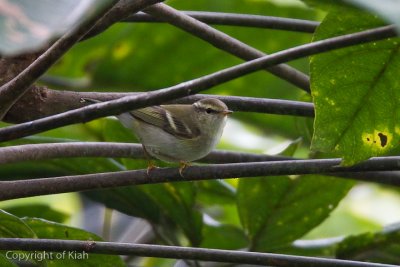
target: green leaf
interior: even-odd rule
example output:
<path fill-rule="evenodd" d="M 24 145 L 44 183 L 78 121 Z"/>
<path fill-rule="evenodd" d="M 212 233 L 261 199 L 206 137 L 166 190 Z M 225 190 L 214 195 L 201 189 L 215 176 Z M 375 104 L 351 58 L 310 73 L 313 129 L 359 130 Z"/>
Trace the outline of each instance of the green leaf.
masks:
<path fill-rule="evenodd" d="M 400 19 L 399 15 L 400 11 L 400 2 L 396 0 L 382 0 L 378 1 L 372 0 L 345 0 L 350 3 L 351 3 L 356 6 L 360 7 L 380 16 L 385 20 L 391 23 L 394 23 L 397 27 L 398 29 L 400 26 Z"/>
<path fill-rule="evenodd" d="M 2 4 L 2 11 L 0 15 L 0 54 L 5 55 L 22 53 L 40 49 L 53 39 L 67 32 L 89 18 L 93 17 L 97 13 L 106 5 L 112 3 L 112 0 L 103 0 L 99 1 L 89 0 L 80 1 L 76 0 L 60 0 L 56 1 L 46 0 L 27 1 L 23 0 L 15 0 L 13 1 L 4 1 Z"/>
<path fill-rule="evenodd" d="M 43 204 L 23 204 L 25 205 L 12 206 L 4 209 L 5 211 L 10 213 L 18 217 L 38 217 L 48 220 L 61 223 L 62 222 L 66 220 L 69 216 L 66 214 L 62 212 L 52 209 L 49 205 Z"/>
<path fill-rule="evenodd" d="M 13 215 L 2 210 L 0 210 L 0 238 L 35 238 L 37 237 L 33 230 L 21 219 Z M 0 266 L 13 266 L 12 263 L 7 260 L 7 251 L 5 252 L 0 252 Z M 6 264 L 2 265 L 2 261 L 6 261 Z M 5 259 L 1 257 L 2 255 L 6 257 Z"/>
<path fill-rule="evenodd" d="M 400 83 L 397 78 L 400 74 L 400 65 L 399 42 L 397 38 L 360 45 L 316 55 L 311 57 L 311 87 L 315 105 L 315 130 L 312 142 L 312 150 L 326 152 L 333 152 L 344 159 L 343 165 L 351 165 L 374 156 L 385 155 L 394 150 L 400 142 L 400 107 L 397 101 L 400 97 Z M 322 39 L 363 30 L 383 25 L 381 21 L 374 16 L 358 11 L 345 9 L 340 12 L 331 12 L 324 20 L 315 35 L 315 40 Z"/>
<path fill-rule="evenodd" d="M 101 238 L 94 234 L 83 230 L 52 222 L 41 219 L 33 218 L 23 218 L 22 221 L 26 223 L 36 234 L 38 238 L 49 239 L 79 240 L 91 241 L 101 241 Z M 76 251 L 73 253 L 54 252 L 52 259 L 48 259 L 48 266 L 66 266 L 70 267 L 81 266 L 105 266 L 110 267 L 125 266 L 125 265 L 119 256 L 95 254 L 91 254 L 81 251 Z M 57 256 L 60 256 L 61 260 L 56 260 Z"/>
<path fill-rule="evenodd" d="M 327 218 L 332 211 L 346 194 L 353 184 L 352 182 L 340 180 L 334 178 L 315 175 L 308 175 L 293 179 L 284 176 L 279 177 L 240 179 L 238 188 L 237 199 L 239 215 L 243 226 L 251 242 L 251 250 L 264 251 L 273 251 L 288 245 L 305 234 Z"/>
<path fill-rule="evenodd" d="M 32 230 L 24 221 L 17 217 L 13 215 L 2 210 L 0 210 L 0 237 L 15 238 L 15 237 L 28 238 L 36 238 L 35 234 Z"/>
<path fill-rule="evenodd" d="M 225 224 L 223 225 L 214 226 L 212 225 L 204 225 L 203 232 L 204 238 L 201 244 L 201 247 L 209 248 L 224 249 L 235 250 L 244 248 L 248 246 L 248 241 L 246 236 L 240 228 L 230 225 Z"/>
<path fill-rule="evenodd" d="M 161 212 L 183 230 L 185 234 L 190 241 L 192 246 L 199 246 L 202 237 L 201 233 L 202 225 L 202 215 L 195 207 L 195 200 L 196 192 L 195 183 L 191 182 L 181 182 L 179 183 L 169 183 L 149 185 L 143 186 L 144 190 L 153 200 L 161 208 Z"/>
<path fill-rule="evenodd" d="M 375 262 L 400 265 L 400 225 L 396 224 L 386 228 L 383 231 L 374 233 L 370 232 L 359 235 L 347 237 L 346 239 L 339 244 L 336 254 L 337 258 L 361 261 Z"/>

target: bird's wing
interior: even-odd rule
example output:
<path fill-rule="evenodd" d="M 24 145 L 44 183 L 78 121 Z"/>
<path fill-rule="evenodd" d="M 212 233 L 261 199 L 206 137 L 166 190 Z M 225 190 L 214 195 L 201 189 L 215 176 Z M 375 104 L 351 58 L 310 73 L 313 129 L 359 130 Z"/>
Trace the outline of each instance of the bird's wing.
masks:
<path fill-rule="evenodd" d="M 183 121 L 179 119 L 175 116 L 169 111 L 159 106 L 153 106 L 131 111 L 130 113 L 133 117 L 146 123 L 162 129 L 170 134 L 183 139 L 192 139 L 198 137 L 200 133 L 200 131 L 197 127 L 193 126 L 191 127 Z"/>

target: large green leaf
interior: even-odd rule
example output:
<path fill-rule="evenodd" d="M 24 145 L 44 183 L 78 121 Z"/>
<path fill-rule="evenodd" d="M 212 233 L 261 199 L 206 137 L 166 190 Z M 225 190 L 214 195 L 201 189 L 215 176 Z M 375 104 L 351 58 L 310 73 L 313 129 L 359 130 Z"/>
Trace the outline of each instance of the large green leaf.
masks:
<path fill-rule="evenodd" d="M 344 159 L 344 164 L 350 165 L 373 156 L 389 154 L 400 143 L 400 107 L 397 101 L 400 97 L 400 84 L 398 80 L 400 68 L 399 39 L 391 39 L 372 43 L 355 46 L 317 55 L 311 57 L 311 85 L 316 111 L 315 130 L 312 142 L 312 149 L 325 152 L 333 152 Z M 332 11 L 324 20 L 315 34 L 315 40 L 323 39 L 383 25 L 381 21 L 374 16 L 350 9 L 345 9 L 341 11 Z"/>
<path fill-rule="evenodd" d="M 112 3 L 112 0 L 102 0 L 98 1 L 90 0 L 60 0 L 56 1 L 48 0 L 39 0 L 33 1 L 17 0 L 11 1 L 2 1 L 0 16 L 0 54 L 14 54 L 28 52 L 39 49 L 56 37 L 61 35 L 96 14 L 104 5 Z"/>
<path fill-rule="evenodd" d="M 376 262 L 400 265 L 400 226 L 398 223 L 397 225 L 393 225 L 380 232 L 373 233 L 371 232 L 355 236 L 351 236 L 347 238 L 339 244 L 336 255 L 338 258 L 361 261 Z"/>
<path fill-rule="evenodd" d="M 352 182 L 341 180 L 334 178 L 315 175 L 308 175 L 292 179 L 288 177 L 275 177 L 263 178 L 241 179 L 238 187 L 237 202 L 240 218 L 243 226 L 246 231 L 251 243 L 251 249 L 259 251 L 273 251 L 288 245 L 293 241 L 301 237 L 328 217 L 331 212 L 346 194 L 353 184 Z"/>
<path fill-rule="evenodd" d="M 92 241 L 101 241 L 101 238 L 94 234 L 83 230 L 52 222 L 41 219 L 33 218 L 23 218 L 22 220 L 34 231 L 38 238 L 49 239 L 59 239 Z M 80 251 L 76 251 L 72 253 L 54 252 L 53 257 L 47 260 L 47 266 L 69 266 L 67 267 L 84 266 L 92 267 L 99 266 L 111 266 L 109 267 L 125 266 L 125 265 L 119 256 L 95 254 L 89 254 L 86 252 Z M 60 259 L 56 258 L 60 255 Z"/>

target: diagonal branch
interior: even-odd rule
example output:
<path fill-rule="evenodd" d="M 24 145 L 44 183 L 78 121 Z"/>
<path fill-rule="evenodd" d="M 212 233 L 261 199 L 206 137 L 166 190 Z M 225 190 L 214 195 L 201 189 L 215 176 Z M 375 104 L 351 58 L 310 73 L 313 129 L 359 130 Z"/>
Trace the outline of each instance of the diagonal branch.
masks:
<path fill-rule="evenodd" d="M 287 160 L 281 161 L 253 162 L 247 163 L 212 164 L 203 166 L 190 166 L 185 169 L 182 178 L 178 168 L 160 168 L 152 170 L 148 175 L 146 170 L 137 170 L 103 173 L 68 176 L 45 178 L 39 178 L 26 180 L 6 181 L 0 182 L 0 200 L 6 200 L 25 197 L 72 192 L 132 185 L 151 184 L 170 182 L 193 181 L 216 179 L 268 176 L 313 174 L 328 174 L 350 172 L 391 171 L 400 171 L 399 165 L 400 157 L 381 157 L 379 158 L 373 158 L 351 167 L 338 166 L 342 161 L 338 159 Z M 387 180 L 378 178 L 373 182 L 380 183 L 388 183 L 396 186 L 400 186 L 400 180 L 395 175 Z M 355 178 L 361 180 L 368 180 L 362 176 Z"/>
<path fill-rule="evenodd" d="M 175 26 L 184 30 L 202 39 L 220 49 L 245 60 L 251 60 L 265 56 L 266 54 L 240 41 L 197 20 L 162 3 L 146 8 L 144 11 L 158 19 L 164 20 Z M 276 65 L 268 67 L 267 70 L 273 74 L 291 83 L 308 92 L 310 91 L 309 77 L 303 73 L 285 64 Z"/>
<path fill-rule="evenodd" d="M 52 251 L 57 252 L 70 251 L 91 253 L 115 255 L 129 255 L 145 257 L 153 257 L 218 262 L 267 266 L 286 267 L 284 266 L 311 267 L 390 267 L 395 265 L 362 262 L 334 259 L 277 254 L 254 252 L 214 249 L 188 247 L 170 246 L 143 244 L 91 241 L 72 240 L 48 239 L 11 238 L 0 238 L 0 250 L 7 250 L 38 251 Z"/>
<path fill-rule="evenodd" d="M 319 22 L 307 20 L 278 17 L 258 15 L 216 12 L 196 11 L 181 11 L 182 13 L 202 22 L 209 24 L 233 26 L 260 28 L 283 30 L 298 32 L 313 33 L 319 24 Z M 163 22 L 162 19 L 152 16 L 142 12 L 137 13 L 132 15 L 121 21 L 124 22 Z"/>
<path fill-rule="evenodd" d="M 256 59 L 189 81 L 167 88 L 126 97 L 102 103 L 95 104 L 45 118 L 0 129 L 0 141 L 5 141 L 27 136 L 48 130 L 67 125 L 80 122 L 86 122 L 101 117 L 120 114 L 129 110 L 158 104 L 178 98 L 195 94 L 231 80 L 267 67 L 273 66 L 281 63 L 320 53 L 349 46 L 380 40 L 396 36 L 395 27 L 391 25 L 327 39 L 289 49 Z"/>

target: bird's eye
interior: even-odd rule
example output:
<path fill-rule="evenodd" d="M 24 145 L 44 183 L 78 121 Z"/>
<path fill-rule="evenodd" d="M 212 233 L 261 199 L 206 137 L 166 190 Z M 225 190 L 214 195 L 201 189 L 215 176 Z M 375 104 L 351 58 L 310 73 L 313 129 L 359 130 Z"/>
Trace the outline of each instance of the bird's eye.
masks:
<path fill-rule="evenodd" d="M 207 114 L 211 114 L 213 111 L 213 109 L 209 108 L 207 108 L 206 111 Z"/>

